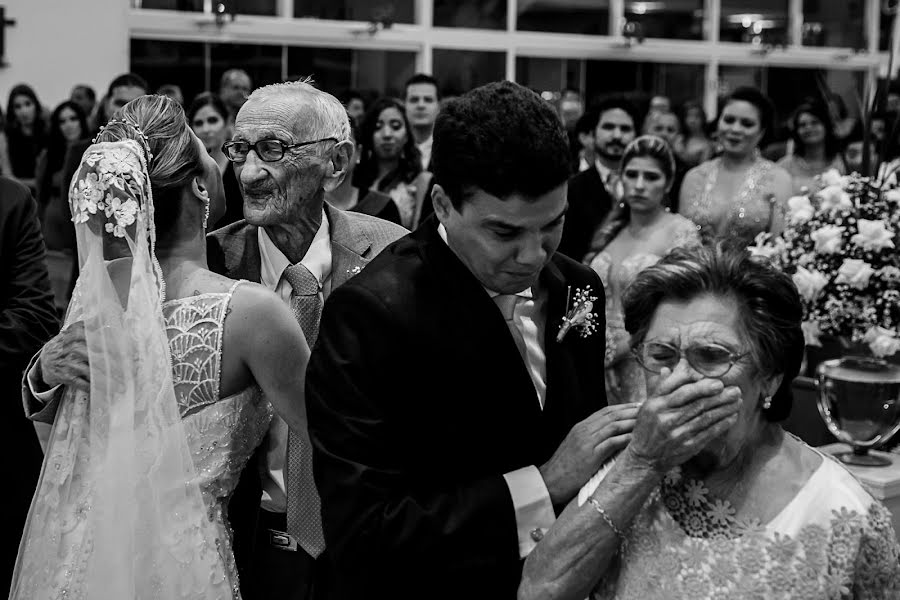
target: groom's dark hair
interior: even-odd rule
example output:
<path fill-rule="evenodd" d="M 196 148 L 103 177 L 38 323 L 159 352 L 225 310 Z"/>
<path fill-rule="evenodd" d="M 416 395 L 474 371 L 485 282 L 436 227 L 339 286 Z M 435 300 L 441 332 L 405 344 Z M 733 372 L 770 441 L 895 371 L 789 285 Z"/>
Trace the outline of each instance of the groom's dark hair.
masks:
<path fill-rule="evenodd" d="M 503 200 L 514 193 L 533 198 L 544 194 L 565 183 L 571 174 L 567 135 L 554 108 L 533 91 L 518 84 L 505 81 L 487 84 L 449 101 L 439 114 L 435 126 L 431 165 L 436 185 L 441 185 L 455 209 L 459 210 L 469 195 L 478 188 Z"/>

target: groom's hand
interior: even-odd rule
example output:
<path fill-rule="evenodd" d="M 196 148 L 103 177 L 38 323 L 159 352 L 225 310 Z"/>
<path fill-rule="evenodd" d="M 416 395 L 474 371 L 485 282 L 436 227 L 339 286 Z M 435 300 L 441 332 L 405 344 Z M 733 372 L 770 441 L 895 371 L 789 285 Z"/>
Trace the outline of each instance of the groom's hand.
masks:
<path fill-rule="evenodd" d="M 630 441 L 639 407 L 638 402 L 605 407 L 574 426 L 548 462 L 540 466 L 539 470 L 547 488 L 553 505 L 559 505 L 568 502 L 608 459 L 625 447 Z"/>
<path fill-rule="evenodd" d="M 85 336 L 84 323 L 79 321 L 68 326 L 46 344 L 40 353 L 39 364 L 42 379 L 49 388 L 62 385 L 86 389 L 90 389 L 90 369 L 88 359 L 88 350 Z"/>

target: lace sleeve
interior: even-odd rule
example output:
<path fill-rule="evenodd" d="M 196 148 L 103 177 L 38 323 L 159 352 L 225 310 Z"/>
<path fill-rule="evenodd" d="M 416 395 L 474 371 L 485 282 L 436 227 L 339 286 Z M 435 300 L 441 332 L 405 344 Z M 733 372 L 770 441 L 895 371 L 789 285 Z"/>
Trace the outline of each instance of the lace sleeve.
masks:
<path fill-rule="evenodd" d="M 877 502 L 873 502 L 869 509 L 860 540 L 859 550 L 856 561 L 853 588 L 853 597 L 859 600 L 894 598 L 900 596 L 900 551 L 890 515 L 885 507 Z"/>

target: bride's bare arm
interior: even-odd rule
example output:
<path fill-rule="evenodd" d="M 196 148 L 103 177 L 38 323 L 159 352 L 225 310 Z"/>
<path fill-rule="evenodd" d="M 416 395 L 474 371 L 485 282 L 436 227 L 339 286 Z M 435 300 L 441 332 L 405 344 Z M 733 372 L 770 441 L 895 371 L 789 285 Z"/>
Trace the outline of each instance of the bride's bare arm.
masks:
<path fill-rule="evenodd" d="M 232 313 L 226 322 L 232 333 L 228 338 L 233 341 L 230 351 L 238 351 L 243 362 L 278 414 L 293 431 L 306 433 L 306 410 L 304 390 L 306 368 L 309 361 L 310 351 L 301 328 L 286 305 L 272 292 L 260 286 L 252 285 L 241 285 L 236 291 L 231 304 Z"/>

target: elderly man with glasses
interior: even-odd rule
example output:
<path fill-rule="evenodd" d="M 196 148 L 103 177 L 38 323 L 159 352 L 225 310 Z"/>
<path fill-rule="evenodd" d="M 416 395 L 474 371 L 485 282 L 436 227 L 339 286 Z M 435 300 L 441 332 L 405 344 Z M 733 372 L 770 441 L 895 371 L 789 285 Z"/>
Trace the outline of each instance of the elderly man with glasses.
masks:
<path fill-rule="evenodd" d="M 354 152 L 346 110 L 336 98 L 315 88 L 306 81 L 272 85 L 255 90 L 237 114 L 232 139 L 223 145 L 224 154 L 231 160 L 243 194 L 245 219 L 208 235 L 209 267 L 229 277 L 257 282 L 275 291 L 293 309 L 311 347 L 315 344 L 323 302 L 333 290 L 358 273 L 379 251 L 408 232 L 399 226 L 366 215 L 342 212 L 324 202 L 325 193 L 341 185 Z M 326 598 L 330 569 L 322 532 L 319 498 L 313 482 L 307 431 L 288 431 L 287 425 L 276 417 L 259 457 L 246 470 L 228 508 L 235 534 L 235 552 L 244 600 L 267 599 Z"/>

